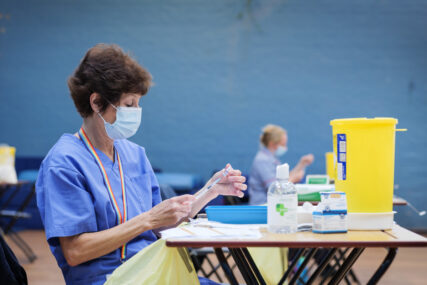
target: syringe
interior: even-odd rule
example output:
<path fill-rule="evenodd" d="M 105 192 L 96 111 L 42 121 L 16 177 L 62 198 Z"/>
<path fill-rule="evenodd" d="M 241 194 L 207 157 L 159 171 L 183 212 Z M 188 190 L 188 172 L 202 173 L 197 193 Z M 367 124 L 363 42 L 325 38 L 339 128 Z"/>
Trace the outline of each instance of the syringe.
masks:
<path fill-rule="evenodd" d="M 230 165 L 229 167 L 225 169 L 221 177 L 215 179 L 215 181 L 205 188 L 200 191 L 200 192 L 196 194 L 196 199 L 198 199 L 203 196 L 213 187 L 222 179 L 227 176 L 229 172 L 232 168 Z"/>

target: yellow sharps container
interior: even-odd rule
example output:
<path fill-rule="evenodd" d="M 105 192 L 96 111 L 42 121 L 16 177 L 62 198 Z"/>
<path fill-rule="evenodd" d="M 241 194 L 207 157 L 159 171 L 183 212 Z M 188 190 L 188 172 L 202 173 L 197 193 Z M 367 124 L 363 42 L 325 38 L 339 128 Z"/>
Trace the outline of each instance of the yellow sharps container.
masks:
<path fill-rule="evenodd" d="M 326 174 L 329 176 L 330 180 L 335 180 L 334 160 L 334 153 L 332 152 L 327 152 L 326 154 L 325 152 L 326 170 Z"/>
<path fill-rule="evenodd" d="M 333 136 L 335 182 L 336 190 L 345 192 L 347 197 L 348 213 L 348 228 L 364 230 L 369 229 L 377 230 L 391 228 L 393 224 L 393 200 L 395 145 L 395 137 L 397 119 L 391 118 L 354 118 L 350 119 L 336 119 L 331 121 Z"/>

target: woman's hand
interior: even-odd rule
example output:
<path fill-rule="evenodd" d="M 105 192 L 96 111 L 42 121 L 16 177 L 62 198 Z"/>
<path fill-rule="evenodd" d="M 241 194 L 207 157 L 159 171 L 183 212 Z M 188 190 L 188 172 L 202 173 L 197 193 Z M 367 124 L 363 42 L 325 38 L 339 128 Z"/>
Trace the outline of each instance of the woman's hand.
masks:
<path fill-rule="evenodd" d="M 212 189 L 216 195 L 237 196 L 241 198 L 245 194 L 241 191 L 245 191 L 247 189 L 247 185 L 242 183 L 246 182 L 246 178 L 241 175 L 241 171 L 239 170 L 232 169 L 228 172 L 227 176 L 223 177 L 224 170 L 232 166 L 228 163 L 225 168 L 218 172 L 214 174 L 212 178 L 208 181 L 205 187 L 209 186 L 212 183 L 218 178 L 222 178 Z"/>
<path fill-rule="evenodd" d="M 303 166 L 301 167 L 306 167 L 313 163 L 314 159 L 314 155 L 312 154 L 309 154 L 302 156 L 299 163 Z"/>
<path fill-rule="evenodd" d="M 193 195 L 183 195 L 181 196 L 177 196 L 167 200 L 165 200 L 154 207 L 149 211 L 145 213 L 149 216 L 150 228 L 155 229 L 163 227 L 171 226 L 175 225 L 179 222 L 189 217 L 191 213 L 192 207 L 192 203 L 195 199 Z"/>
<path fill-rule="evenodd" d="M 301 157 L 299 162 L 295 168 L 294 167 L 290 173 L 290 180 L 292 183 L 296 183 L 300 182 L 303 178 L 305 174 L 305 171 L 306 167 L 313 163 L 314 159 L 314 155 L 312 154 L 308 154 Z"/>

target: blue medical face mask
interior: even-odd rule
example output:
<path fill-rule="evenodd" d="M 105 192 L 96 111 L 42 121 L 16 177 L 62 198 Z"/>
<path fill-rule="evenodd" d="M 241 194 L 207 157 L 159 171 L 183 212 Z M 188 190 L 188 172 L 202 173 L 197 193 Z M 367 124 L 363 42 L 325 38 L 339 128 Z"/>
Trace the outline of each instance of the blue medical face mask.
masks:
<path fill-rule="evenodd" d="M 278 149 L 275 152 L 275 156 L 278 157 L 283 156 L 287 151 L 288 150 L 287 147 L 281 146 L 283 145 L 279 145 Z"/>
<path fill-rule="evenodd" d="M 116 109 L 116 118 L 115 122 L 111 124 L 104 120 L 104 119 L 100 113 L 97 114 L 102 118 L 107 134 L 110 138 L 114 140 L 119 139 L 126 139 L 134 135 L 137 131 L 139 127 L 141 122 L 141 118 L 142 108 L 138 107 L 120 107 L 122 106 L 117 107 L 111 104 L 112 107 Z"/>

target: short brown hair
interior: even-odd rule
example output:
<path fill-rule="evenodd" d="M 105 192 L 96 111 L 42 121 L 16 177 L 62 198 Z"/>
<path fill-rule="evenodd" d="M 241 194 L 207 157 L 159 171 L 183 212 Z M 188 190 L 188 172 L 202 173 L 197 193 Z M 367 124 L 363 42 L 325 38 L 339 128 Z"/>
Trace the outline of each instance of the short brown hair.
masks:
<path fill-rule="evenodd" d="M 128 54 L 124 53 L 122 49 L 116 45 L 98 44 L 90 49 L 89 49 L 72 76 L 69 77 L 68 84 L 71 96 L 78 111 L 83 118 L 90 116 L 93 112 L 90 103 L 90 95 L 95 92 L 101 95 L 101 99 L 98 103 L 101 107 L 101 111 L 105 110 L 110 102 L 114 104 L 118 102 L 123 93 L 133 93 L 145 95 L 151 86 L 152 78 L 149 72 L 142 67 Z"/>
<path fill-rule="evenodd" d="M 262 130 L 262 133 L 260 139 L 261 143 L 265 146 L 268 147 L 269 142 L 279 143 L 283 135 L 287 133 L 286 130 L 279 126 L 271 124 L 267 124 Z"/>

